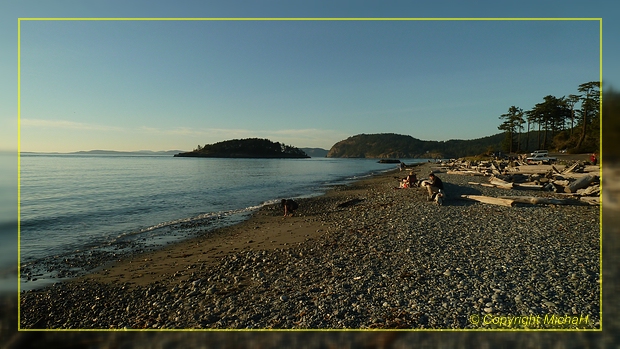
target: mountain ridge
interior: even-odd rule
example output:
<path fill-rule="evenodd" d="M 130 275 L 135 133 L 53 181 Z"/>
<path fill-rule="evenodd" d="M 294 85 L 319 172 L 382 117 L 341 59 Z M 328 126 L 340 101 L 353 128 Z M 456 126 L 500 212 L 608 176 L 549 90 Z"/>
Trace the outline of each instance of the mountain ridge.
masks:
<path fill-rule="evenodd" d="M 338 142 L 332 146 L 326 157 L 333 158 L 457 158 L 480 154 L 501 149 L 501 143 L 504 138 L 503 133 L 471 140 L 425 141 L 406 135 L 391 133 L 381 133 L 377 134 L 359 134 Z"/>

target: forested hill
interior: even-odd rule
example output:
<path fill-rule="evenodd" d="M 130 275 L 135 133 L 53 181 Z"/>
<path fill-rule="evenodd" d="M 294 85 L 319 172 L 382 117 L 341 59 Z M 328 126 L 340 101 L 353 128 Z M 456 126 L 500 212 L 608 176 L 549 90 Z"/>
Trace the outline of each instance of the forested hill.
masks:
<path fill-rule="evenodd" d="M 230 140 L 198 147 L 190 152 L 180 153 L 173 156 L 178 157 L 207 157 L 230 158 L 310 158 L 307 154 L 298 148 L 291 146 L 282 144 L 278 142 L 273 142 L 267 139 L 250 138 L 248 139 L 240 139 Z"/>
<path fill-rule="evenodd" d="M 504 138 L 504 133 L 472 140 L 426 141 L 414 138 L 410 136 L 390 133 L 383 134 L 362 134 L 350 137 L 335 144 L 330 150 L 327 157 L 339 158 L 456 158 L 481 154 L 490 150 L 495 151 L 501 149 L 501 144 Z"/>

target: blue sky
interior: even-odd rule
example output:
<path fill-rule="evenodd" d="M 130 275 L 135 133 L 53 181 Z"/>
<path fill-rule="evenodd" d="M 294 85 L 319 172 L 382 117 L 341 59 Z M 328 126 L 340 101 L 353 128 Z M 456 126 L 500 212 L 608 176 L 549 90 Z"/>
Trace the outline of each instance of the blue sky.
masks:
<path fill-rule="evenodd" d="M 274 21 L 37 21 L 21 21 L 21 151 L 63 152 L 98 149 L 121 150 L 190 150 L 197 146 L 233 138 L 262 137 L 300 147 L 330 148 L 334 143 L 355 134 L 393 132 L 428 140 L 473 139 L 498 133 L 499 117 L 513 105 L 528 110 L 547 95 L 562 96 L 577 93 L 578 84 L 599 79 L 599 21 L 448 21 Z M 0 109 L 2 133 L 0 150 L 17 149 L 17 18 L 40 17 L 394 17 L 434 18 L 438 17 L 521 18 L 544 17 L 603 18 L 604 87 L 620 81 L 617 68 L 606 64 L 618 60 L 618 48 L 608 43 L 618 18 L 606 19 L 615 10 L 578 2 L 520 2 L 502 7 L 490 2 L 433 2 L 392 2 L 392 6 L 379 8 L 370 3 L 358 2 L 312 3 L 267 1 L 255 6 L 252 2 L 156 2 L 127 1 L 98 4 L 74 1 L 25 1 L 0 4 L 3 20 L 0 41 L 3 47 L 2 54 Z"/>

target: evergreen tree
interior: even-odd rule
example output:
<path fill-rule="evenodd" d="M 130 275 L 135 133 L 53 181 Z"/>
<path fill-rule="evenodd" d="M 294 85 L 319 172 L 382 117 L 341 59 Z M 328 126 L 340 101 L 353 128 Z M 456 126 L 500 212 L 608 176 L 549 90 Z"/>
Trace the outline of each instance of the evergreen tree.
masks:
<path fill-rule="evenodd" d="M 598 118 L 600 107 L 600 82 L 594 81 L 579 85 L 578 91 L 583 93 L 581 107 L 581 127 L 582 125 L 581 135 L 578 141 L 576 148 L 580 150 L 586 138 L 588 131 L 588 127 L 592 120 Z"/>
<path fill-rule="evenodd" d="M 508 153 L 513 153 L 514 137 L 514 133 L 521 129 L 521 125 L 524 123 L 523 117 L 523 113 L 522 109 L 515 106 L 511 106 L 506 114 L 502 114 L 499 118 L 505 121 L 497 128 L 506 132 L 506 138 L 504 146 L 504 150 L 510 152 Z"/>

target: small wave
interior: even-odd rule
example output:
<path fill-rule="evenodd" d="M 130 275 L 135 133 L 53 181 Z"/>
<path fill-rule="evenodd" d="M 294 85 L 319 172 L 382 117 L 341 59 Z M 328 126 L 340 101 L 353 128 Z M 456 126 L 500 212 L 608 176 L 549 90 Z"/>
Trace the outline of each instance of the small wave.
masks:
<path fill-rule="evenodd" d="M 163 228 L 184 224 L 190 224 L 199 222 L 225 218 L 241 214 L 249 213 L 265 206 L 277 203 L 279 200 L 268 200 L 258 205 L 246 207 L 246 208 L 204 213 L 196 216 L 164 222 L 135 231 L 124 233 L 117 236 L 113 241 L 118 241 L 124 239 L 129 238 Z"/>

